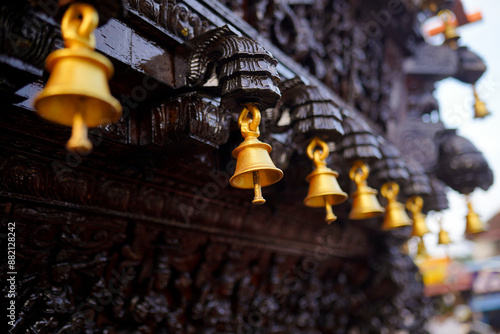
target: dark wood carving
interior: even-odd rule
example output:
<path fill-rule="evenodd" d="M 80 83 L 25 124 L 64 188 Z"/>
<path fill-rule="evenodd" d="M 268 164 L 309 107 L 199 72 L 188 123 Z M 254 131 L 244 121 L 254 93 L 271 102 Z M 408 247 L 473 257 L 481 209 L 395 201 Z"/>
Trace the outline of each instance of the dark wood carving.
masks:
<path fill-rule="evenodd" d="M 305 85 L 300 78 L 296 78 L 283 81 L 279 85 L 282 95 L 283 95 L 277 107 L 280 116 L 284 112 L 288 112 L 290 119 L 290 125 L 293 129 L 292 137 L 295 142 L 304 148 L 307 147 L 308 141 L 314 137 L 318 137 L 327 142 L 333 142 L 338 140 L 344 133 L 341 122 L 342 120 L 340 109 L 330 98 L 317 87 L 309 85 Z"/>
<path fill-rule="evenodd" d="M 71 155 L 62 148 L 70 130 L 41 120 L 33 113 L 28 100 L 13 106 L 14 92 L 25 85 L 18 97 L 30 98 L 40 89 L 44 56 L 60 43 L 56 21 L 48 18 L 47 25 L 19 39 L 23 51 L 17 57 L 3 41 L 1 53 L 16 58 L 14 63 L 5 62 L 10 81 L 16 79 L 16 69 L 34 76 L 9 84 L 4 80 L 0 86 L 10 101 L 0 112 L 0 233 L 5 232 L 9 222 L 16 224 L 17 249 L 16 266 L 18 288 L 16 321 L 10 333 L 296 333 L 394 332 L 401 329 L 421 334 L 428 311 L 415 264 L 398 249 L 407 236 L 402 233 L 384 233 L 372 224 L 353 224 L 344 220 L 326 227 L 321 212 L 302 206 L 306 190 L 302 175 L 310 172 L 310 163 L 294 145 L 294 138 L 309 132 L 300 125 L 317 113 L 317 109 L 293 119 L 298 129 L 295 134 L 272 127 L 274 111 L 263 110 L 262 138 L 271 142 L 282 166 L 290 165 L 282 185 L 266 188 L 267 206 L 258 208 L 251 206 L 244 191 L 231 188 L 228 181 L 235 164 L 228 153 L 240 139 L 232 113 L 239 112 L 241 103 L 255 102 L 264 108 L 274 106 L 279 97 L 278 74 L 291 73 L 266 50 L 271 41 L 342 96 L 342 102 L 317 82 L 304 85 L 305 96 L 294 96 L 285 102 L 290 109 L 325 104 L 329 114 L 347 130 L 340 149 L 346 160 L 380 158 L 380 143 L 371 124 L 355 112 L 357 107 L 381 126 L 378 107 L 383 105 L 389 118 L 395 116 L 388 100 L 398 59 L 384 59 L 384 33 L 368 36 L 365 25 L 373 20 L 369 11 L 381 9 L 343 0 L 322 2 L 302 1 L 231 1 L 224 2 L 257 29 L 237 32 L 222 25 L 237 22 L 234 14 L 224 18 L 217 1 L 129 0 L 125 5 L 127 12 L 98 29 L 98 49 L 112 59 L 117 70 L 110 87 L 127 110 L 120 123 L 90 130 L 95 149 L 89 156 Z M 13 11 L 11 5 L 1 13 L 2 42 L 10 31 L 22 31 L 19 21 L 39 22 L 45 16 L 38 12 L 44 2 L 38 1 L 34 12 Z M 396 31 L 406 13 L 395 15 Z M 292 69 L 300 67 L 278 52 Z M 5 283 L 6 263 L 2 262 L 1 279 Z M 98 5 L 119 4 L 119 1 L 97 1 Z M 332 128 L 336 137 L 341 131 L 336 122 Z M 3 283 L 2 294 L 9 288 Z"/>
<path fill-rule="evenodd" d="M 181 79 L 178 84 L 179 89 L 184 84 L 190 87 L 200 87 L 214 74 L 220 91 L 221 99 L 221 106 L 232 112 L 240 113 L 243 105 L 250 103 L 256 104 L 262 109 L 274 107 L 281 95 L 278 87 L 279 77 L 276 70 L 277 60 L 257 42 L 249 38 L 235 35 L 227 25 L 222 27 L 212 30 L 184 44 L 178 51 L 177 59 L 182 64 L 188 61 L 187 65 L 188 69 L 185 84 Z"/>

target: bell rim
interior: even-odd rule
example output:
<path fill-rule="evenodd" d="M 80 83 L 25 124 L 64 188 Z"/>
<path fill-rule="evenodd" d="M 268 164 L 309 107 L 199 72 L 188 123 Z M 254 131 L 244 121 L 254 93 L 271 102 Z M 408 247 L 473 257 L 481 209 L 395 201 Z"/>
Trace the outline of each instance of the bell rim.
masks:
<path fill-rule="evenodd" d="M 234 181 L 236 178 L 242 176 L 242 175 L 250 172 L 259 171 L 270 171 L 274 173 L 276 173 L 277 178 L 273 178 L 273 182 L 271 183 L 265 183 L 261 181 L 261 185 L 262 187 L 266 187 L 274 184 L 278 182 L 283 178 L 284 174 L 284 172 L 280 169 L 276 167 L 277 168 L 269 168 L 268 165 L 260 165 L 264 167 L 259 168 L 259 165 L 257 165 L 256 166 L 249 169 L 244 172 L 237 175 L 233 175 L 230 179 L 229 182 L 232 187 L 239 189 L 252 189 L 254 188 L 253 184 L 251 187 L 242 187 L 235 184 Z"/>
<path fill-rule="evenodd" d="M 382 216 L 385 212 L 385 210 L 382 206 L 380 211 L 373 210 L 368 212 L 368 216 L 366 216 L 366 213 L 362 215 L 354 215 L 350 213 L 348 217 L 349 219 L 354 220 L 363 220 L 375 218 Z M 360 217 L 363 216 L 363 218 Z"/>
<path fill-rule="evenodd" d="M 88 127 L 94 127 L 118 121 L 122 115 L 122 107 L 118 100 L 111 95 L 106 96 L 102 95 L 97 95 L 93 93 L 89 93 L 88 91 L 79 89 L 71 89 L 69 94 L 67 88 L 65 94 L 61 94 L 58 92 L 62 89 L 58 87 L 46 87 L 34 100 L 33 105 L 35 108 L 37 113 L 43 118 L 56 123 L 68 126 L 72 126 L 72 122 L 67 123 L 65 122 L 61 122 L 60 118 L 48 116 L 51 113 L 41 111 L 39 107 L 39 103 L 50 98 L 63 97 L 61 96 L 71 97 L 69 96 L 93 98 L 107 104 L 112 112 L 107 112 L 105 117 L 103 119 L 107 118 L 111 121 L 107 123 L 99 122 L 100 123 L 93 122 L 89 122 L 85 119 L 86 123 Z"/>
<path fill-rule="evenodd" d="M 51 72 L 58 61 L 62 59 L 71 57 L 74 58 L 80 58 L 88 62 L 94 63 L 96 65 L 102 68 L 104 71 L 108 80 L 111 78 L 114 73 L 114 68 L 112 62 L 106 57 L 102 55 L 95 51 L 87 49 L 79 48 L 75 49 L 67 48 L 56 50 L 49 54 L 46 59 L 45 64 L 48 71 Z"/>
<path fill-rule="evenodd" d="M 311 200 L 326 196 L 334 196 L 339 198 L 341 200 L 334 203 L 330 203 L 330 205 L 337 205 L 342 203 L 346 201 L 349 197 L 347 193 L 343 192 L 341 193 L 332 194 L 330 193 L 322 194 L 310 196 L 307 196 L 303 201 L 304 205 L 308 206 L 309 207 L 324 207 L 325 204 L 319 205 L 311 205 L 307 203 L 311 201 Z"/>

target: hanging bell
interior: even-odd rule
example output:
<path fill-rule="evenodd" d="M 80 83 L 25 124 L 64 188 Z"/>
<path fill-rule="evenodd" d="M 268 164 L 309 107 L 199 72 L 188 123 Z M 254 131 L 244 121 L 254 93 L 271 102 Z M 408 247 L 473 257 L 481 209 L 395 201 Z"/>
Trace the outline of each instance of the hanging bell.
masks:
<path fill-rule="evenodd" d="M 64 15 L 61 25 L 61 30 L 66 48 L 54 51 L 46 58 L 46 67 L 51 73 L 45 88 L 34 100 L 34 106 L 40 116 L 50 121 L 67 126 L 73 126 L 72 135 L 67 144 L 67 148 L 72 151 L 88 152 L 92 149 L 92 145 L 87 136 L 87 127 L 94 127 L 117 121 L 121 116 L 122 109 L 120 104 L 110 93 L 108 82 L 113 73 L 113 67 L 110 61 L 104 56 L 94 51 L 95 47 L 95 38 L 94 31 L 98 23 L 98 13 L 90 4 L 76 3 L 71 5 Z"/>
<path fill-rule="evenodd" d="M 269 154 L 272 150 L 271 146 L 256 139 L 260 136 L 259 126 L 261 119 L 260 111 L 253 105 L 250 104 L 245 106 L 239 117 L 238 121 L 244 141 L 232 152 L 233 157 L 237 159 L 236 169 L 234 174 L 230 179 L 230 183 L 233 187 L 243 189 L 254 189 L 255 196 L 252 202 L 255 205 L 260 205 L 265 203 L 262 193 L 261 187 L 265 187 L 273 184 L 279 181 L 283 176 L 283 172 L 275 166 Z M 253 119 L 248 118 L 249 111 L 253 115 Z"/>
<path fill-rule="evenodd" d="M 425 219 L 425 215 L 421 211 L 423 207 L 423 201 L 422 197 L 418 196 L 412 196 L 407 200 L 406 205 L 407 209 L 412 212 L 413 218 L 413 227 L 412 236 L 416 236 L 421 237 L 426 234 L 430 232 L 426 224 Z"/>
<path fill-rule="evenodd" d="M 360 161 L 356 161 L 350 171 L 349 176 L 356 184 L 357 190 L 351 195 L 353 199 L 352 208 L 349 215 L 349 219 L 358 220 L 367 219 L 379 216 L 383 214 L 385 210 L 379 203 L 377 197 L 376 198 L 377 191 L 367 186 L 366 180 L 369 174 L 369 170 L 368 165 Z"/>
<path fill-rule="evenodd" d="M 337 180 L 338 173 L 327 167 L 325 161 L 329 154 L 329 149 L 327 144 L 318 138 L 314 138 L 307 147 L 307 153 L 309 157 L 315 163 L 315 170 L 306 177 L 306 181 L 310 183 L 308 194 L 304 200 L 304 204 L 309 207 L 325 207 L 326 215 L 325 221 L 328 223 L 334 222 L 337 218 L 333 212 L 332 206 L 343 202 L 349 197 L 340 187 Z M 315 150 L 316 147 L 320 147 L 320 150 Z"/>
<path fill-rule="evenodd" d="M 420 237 L 418 238 L 417 251 L 416 258 L 419 260 L 429 258 L 429 255 L 426 248 L 424 241 L 422 237 Z"/>
<path fill-rule="evenodd" d="M 483 118 L 489 115 L 490 115 L 490 113 L 487 109 L 485 103 L 480 99 L 476 90 L 475 85 L 473 85 L 474 99 L 475 97 L 474 107 L 475 113 L 474 118 Z"/>
<path fill-rule="evenodd" d="M 445 40 L 444 40 L 443 44 L 448 46 L 453 49 L 457 49 L 458 48 L 458 44 L 457 42 L 460 38 L 461 37 L 457 34 L 456 29 L 452 24 L 452 22 L 454 15 L 450 10 L 443 10 L 438 14 L 441 19 L 443 20 L 444 26 L 444 36 Z"/>
<path fill-rule="evenodd" d="M 406 226 L 410 225 L 411 221 L 406 212 L 403 204 L 397 201 L 397 196 L 399 192 L 399 185 L 394 182 L 388 182 L 383 185 L 381 189 L 381 194 L 387 199 L 388 203 L 384 211 L 386 211 L 382 227 L 382 230 L 391 230 L 395 228 Z"/>
<path fill-rule="evenodd" d="M 450 244 L 451 242 L 451 240 L 447 231 L 446 231 L 442 228 L 441 228 L 438 234 L 438 243 L 439 245 L 443 245 Z"/>
<path fill-rule="evenodd" d="M 480 219 L 478 215 L 474 210 L 472 206 L 472 204 L 469 197 L 467 195 L 467 200 L 468 212 L 466 216 L 466 225 L 465 234 L 468 235 L 474 234 L 486 231 L 486 230 L 483 223 Z"/>

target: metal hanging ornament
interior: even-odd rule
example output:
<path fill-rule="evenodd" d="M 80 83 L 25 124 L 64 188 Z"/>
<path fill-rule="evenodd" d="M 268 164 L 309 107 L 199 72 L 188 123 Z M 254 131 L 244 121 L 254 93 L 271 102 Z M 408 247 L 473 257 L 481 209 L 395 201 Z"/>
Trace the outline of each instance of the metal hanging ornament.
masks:
<path fill-rule="evenodd" d="M 67 144 L 68 151 L 90 152 L 92 145 L 87 136 L 87 128 L 106 124 L 117 121 L 121 117 L 122 109 L 121 105 L 110 93 L 108 82 L 113 73 L 112 63 L 104 56 L 94 51 L 95 47 L 95 37 L 94 33 L 99 21 L 98 13 L 93 6 L 81 3 L 74 3 L 66 11 L 61 24 L 61 31 L 65 44 L 65 48 L 53 52 L 46 58 L 46 67 L 51 74 L 44 90 L 35 98 L 34 106 L 40 116 L 50 121 L 67 126 L 72 126 L 72 135 Z"/>
<path fill-rule="evenodd" d="M 412 213 L 413 219 L 413 227 L 412 236 L 421 237 L 430 232 L 426 224 L 425 220 L 426 216 L 421 212 L 424 204 L 422 197 L 418 196 L 412 196 L 407 200 L 406 205 L 407 209 Z"/>
<path fill-rule="evenodd" d="M 407 226 L 411 224 L 411 220 L 408 216 L 404 208 L 403 204 L 397 201 L 397 196 L 399 192 L 399 185 L 394 182 L 388 182 L 383 185 L 381 189 L 381 194 L 387 199 L 388 203 L 385 209 L 386 213 L 385 214 L 383 223 L 382 230 L 391 230 L 400 227 Z"/>
<path fill-rule="evenodd" d="M 456 29 L 452 23 L 454 18 L 454 13 L 449 10 L 444 10 L 439 12 L 438 16 L 440 17 L 443 22 L 444 26 L 444 36 L 445 40 L 444 40 L 443 44 L 448 46 L 454 50 L 458 49 L 458 41 L 460 38 L 456 31 Z"/>
<path fill-rule="evenodd" d="M 257 139 L 260 135 L 259 126 L 261 119 L 260 111 L 253 105 L 249 104 L 244 107 L 238 119 L 238 123 L 244 140 L 232 153 L 233 157 L 237 159 L 236 169 L 234 175 L 230 178 L 230 183 L 233 187 L 243 189 L 254 189 L 255 196 L 252 203 L 256 205 L 261 205 L 265 203 L 265 199 L 263 198 L 261 188 L 271 185 L 281 180 L 283 176 L 283 172 L 275 166 L 269 154 L 272 150 L 271 146 Z M 254 118 L 248 117 L 249 112 Z"/>
<path fill-rule="evenodd" d="M 489 115 L 490 115 L 490 113 L 486 107 L 485 103 L 482 101 L 478 95 L 475 85 L 473 85 L 473 91 L 475 100 L 474 105 L 475 115 L 474 113 L 474 118 L 483 118 Z"/>
<path fill-rule="evenodd" d="M 452 242 L 447 231 L 445 230 L 444 230 L 442 222 L 442 217 L 441 217 L 438 222 L 440 229 L 438 235 L 438 245 L 446 245 L 452 243 Z"/>
<path fill-rule="evenodd" d="M 307 197 L 304 200 L 304 204 L 309 207 L 324 207 L 326 212 L 325 221 L 329 224 L 337 219 L 336 215 L 333 213 L 332 206 L 343 202 L 349 197 L 346 193 L 342 191 L 337 181 L 338 173 L 327 167 L 325 161 L 329 154 L 329 149 L 327 143 L 317 138 L 313 138 L 307 148 L 308 157 L 313 161 L 315 168 L 312 173 L 307 176 L 306 181 L 309 182 L 309 189 Z"/>
<path fill-rule="evenodd" d="M 467 194 L 466 199 L 468 208 L 468 212 L 466 216 L 466 226 L 465 233 L 466 235 L 470 235 L 480 233 L 486 231 L 484 224 L 479 217 L 479 216 L 474 210 L 469 196 Z"/>
<path fill-rule="evenodd" d="M 380 205 L 376 196 L 378 192 L 374 189 L 368 186 L 366 181 L 369 175 L 369 166 L 361 161 L 357 161 L 353 165 L 349 173 L 350 179 L 356 183 L 356 190 L 351 196 L 353 199 L 352 207 L 348 219 L 359 220 L 367 219 L 380 216 L 385 212 L 384 208 Z"/>

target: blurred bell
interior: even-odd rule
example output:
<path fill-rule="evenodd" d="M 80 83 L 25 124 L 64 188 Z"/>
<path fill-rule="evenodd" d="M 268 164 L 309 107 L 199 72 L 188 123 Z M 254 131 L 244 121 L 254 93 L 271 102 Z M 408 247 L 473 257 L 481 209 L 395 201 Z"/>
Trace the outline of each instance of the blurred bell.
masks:
<path fill-rule="evenodd" d="M 265 200 L 262 196 L 261 187 L 265 187 L 273 184 L 279 181 L 283 176 L 283 172 L 275 166 L 269 154 L 272 150 L 271 146 L 256 139 L 260 134 L 258 128 L 260 121 L 260 112 L 254 105 L 247 105 L 240 115 L 239 122 L 242 134 L 245 138 L 243 142 L 232 152 L 233 157 L 237 159 L 237 162 L 234 175 L 230 178 L 230 183 L 233 187 L 243 189 L 254 189 L 255 196 L 252 203 L 256 205 L 264 204 Z M 246 118 L 249 112 L 253 114 L 253 119 Z"/>
<path fill-rule="evenodd" d="M 461 37 L 457 34 L 456 29 L 453 25 L 452 22 L 454 15 L 450 10 L 444 10 L 439 13 L 439 15 L 443 21 L 445 29 L 444 31 L 444 35 L 445 39 L 443 43 L 444 45 L 448 45 L 449 47 L 453 49 L 457 49 L 458 48 L 458 44 L 457 42 L 460 38 Z"/>
<path fill-rule="evenodd" d="M 479 97 L 476 90 L 474 85 L 473 84 L 473 89 L 475 100 L 474 107 L 475 113 L 474 118 L 483 118 L 489 115 L 490 115 L 490 113 L 487 109 L 485 104 Z"/>
<path fill-rule="evenodd" d="M 451 240 L 449 236 L 448 232 L 441 228 L 438 235 L 438 243 L 439 245 L 444 244 L 442 245 L 450 244 L 451 242 Z"/>
<path fill-rule="evenodd" d="M 419 196 L 413 196 L 407 200 L 406 205 L 407 209 L 412 212 L 413 218 L 413 227 L 412 236 L 416 236 L 421 237 L 426 234 L 430 232 L 426 224 L 425 219 L 425 215 L 421 213 L 423 205 L 423 199 Z"/>
<path fill-rule="evenodd" d="M 349 219 L 358 220 L 367 219 L 379 216 L 384 213 L 384 208 L 380 205 L 376 196 L 377 192 L 376 190 L 367 186 L 366 180 L 369 174 L 369 169 L 367 165 L 360 161 L 358 161 L 353 164 L 349 174 L 351 180 L 355 181 L 357 189 L 352 195 L 353 201 L 352 207 L 349 215 Z"/>
<path fill-rule="evenodd" d="M 480 219 L 478 215 L 474 210 L 472 206 L 472 204 L 469 198 L 467 196 L 467 200 L 468 212 L 466 216 L 466 225 L 465 234 L 468 235 L 474 234 L 486 231 L 486 230 L 483 223 Z"/>
<path fill-rule="evenodd" d="M 328 157 L 329 153 L 328 145 L 324 142 L 317 138 L 314 138 L 308 146 L 307 151 L 309 157 L 314 163 L 316 167 L 314 171 L 306 177 L 306 181 L 310 183 L 308 194 L 304 200 L 304 204 L 309 207 L 325 207 L 326 215 L 325 221 L 328 223 L 334 222 L 337 218 L 333 212 L 332 205 L 335 205 L 345 201 L 349 197 L 346 193 L 342 191 L 337 181 L 338 173 L 327 167 L 325 160 Z M 315 146 L 320 146 L 321 150 L 314 150 Z"/>
<path fill-rule="evenodd" d="M 72 126 L 72 136 L 66 147 L 71 151 L 78 150 L 88 153 L 93 147 L 87 136 L 87 127 L 94 127 L 117 121 L 121 115 L 122 109 L 120 104 L 110 93 L 108 82 L 113 73 L 113 67 L 110 61 L 102 55 L 94 51 L 95 45 L 94 31 L 98 23 L 98 15 L 95 9 L 87 4 L 77 3 L 70 6 L 66 12 L 61 24 L 61 29 L 65 42 L 66 48 L 54 51 L 46 58 L 46 66 L 51 74 L 44 90 L 34 99 L 34 106 L 40 116 L 50 121 L 67 126 Z"/>
<path fill-rule="evenodd" d="M 429 255 L 426 248 L 424 241 L 422 237 L 419 237 L 418 240 L 417 248 L 417 252 L 416 256 L 418 259 L 422 259 L 429 258 Z"/>
<path fill-rule="evenodd" d="M 403 204 L 397 201 L 397 196 L 399 192 L 399 185 L 394 182 L 388 182 L 383 185 L 381 189 L 381 194 L 387 199 L 388 203 L 385 209 L 385 215 L 382 227 L 382 230 L 391 230 L 395 228 L 406 226 L 410 225 L 411 221 L 406 212 Z"/>

